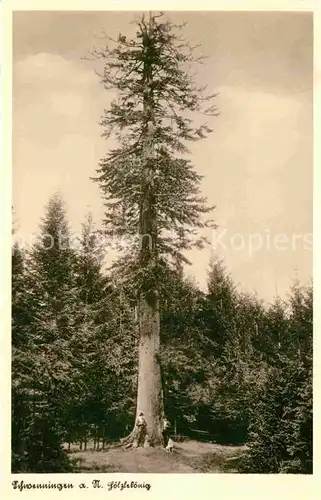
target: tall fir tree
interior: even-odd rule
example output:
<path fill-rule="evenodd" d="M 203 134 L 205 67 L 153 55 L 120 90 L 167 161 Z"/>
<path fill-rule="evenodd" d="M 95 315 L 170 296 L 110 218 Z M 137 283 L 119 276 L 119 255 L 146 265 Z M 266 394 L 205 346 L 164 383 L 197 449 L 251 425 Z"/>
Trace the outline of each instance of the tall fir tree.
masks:
<path fill-rule="evenodd" d="M 196 242 L 191 230 L 209 225 L 202 216 L 210 211 L 199 191 L 201 176 L 196 173 L 191 163 L 185 155 L 188 151 L 185 143 L 203 138 L 212 130 L 205 124 L 194 128 L 191 115 L 202 110 L 216 116 L 216 108 L 208 103 L 214 96 L 204 96 L 203 89 L 197 88 L 184 69 L 193 61 L 193 51 L 181 38 L 170 21 L 163 21 L 162 16 L 150 13 L 148 17 L 144 16 L 137 23 L 136 37 L 130 40 L 120 34 L 114 48 L 105 47 L 92 53 L 105 61 L 102 82 L 106 89 L 115 89 L 118 95 L 105 113 L 102 122 L 105 137 L 115 136 L 120 146 L 111 151 L 101 160 L 97 178 L 104 195 L 106 211 L 105 225 L 107 234 L 120 237 L 132 237 L 132 246 L 116 263 L 120 272 L 133 284 L 137 291 L 139 334 L 139 366 L 137 404 L 136 413 L 143 412 L 147 421 L 147 432 L 145 444 L 159 445 L 162 441 L 163 400 L 160 365 L 160 321 L 159 302 L 168 266 L 187 261 L 182 252 L 190 247 Z M 195 244 L 201 245 L 201 238 Z"/>
<path fill-rule="evenodd" d="M 69 466 L 61 445 L 65 438 L 64 415 L 65 409 L 73 395 L 73 364 L 70 340 L 73 332 L 72 327 L 75 291 L 74 272 L 74 253 L 70 246 L 70 238 L 64 203 L 58 193 L 52 197 L 48 203 L 37 240 L 28 253 L 26 260 L 27 267 L 25 280 L 31 321 L 29 331 L 28 372 L 32 378 L 28 389 L 32 407 L 31 418 L 31 426 L 28 438 L 28 467 L 32 472 L 57 471 L 67 471 Z"/>

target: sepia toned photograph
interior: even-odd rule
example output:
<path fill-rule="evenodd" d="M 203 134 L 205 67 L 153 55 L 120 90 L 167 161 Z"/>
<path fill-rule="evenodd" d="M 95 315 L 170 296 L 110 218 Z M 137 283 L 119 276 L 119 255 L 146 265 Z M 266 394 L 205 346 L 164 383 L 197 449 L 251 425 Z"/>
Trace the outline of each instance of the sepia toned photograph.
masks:
<path fill-rule="evenodd" d="M 12 87 L 12 185 L 11 471 L 15 474 L 106 473 L 313 474 L 313 466 L 313 106 L 313 14 L 309 12 L 239 11 L 14 11 L 13 20 Z M 132 487 L 149 490 L 149 482 L 140 482 Z"/>

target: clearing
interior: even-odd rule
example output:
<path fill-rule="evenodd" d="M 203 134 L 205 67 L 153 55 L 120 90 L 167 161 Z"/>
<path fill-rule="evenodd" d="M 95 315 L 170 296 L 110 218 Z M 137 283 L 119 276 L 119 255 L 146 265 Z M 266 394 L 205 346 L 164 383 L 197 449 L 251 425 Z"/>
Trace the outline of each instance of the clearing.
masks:
<path fill-rule="evenodd" d="M 119 447 L 110 447 L 103 450 L 99 451 L 93 449 L 85 451 L 72 451 L 72 455 L 75 463 L 75 472 L 84 473 L 100 472 L 103 473 L 238 473 L 237 464 L 246 450 L 246 446 L 226 446 L 213 443 L 206 443 L 190 440 L 175 444 L 175 450 L 171 453 L 167 453 L 165 450 L 157 448 L 148 448 L 126 449 Z"/>

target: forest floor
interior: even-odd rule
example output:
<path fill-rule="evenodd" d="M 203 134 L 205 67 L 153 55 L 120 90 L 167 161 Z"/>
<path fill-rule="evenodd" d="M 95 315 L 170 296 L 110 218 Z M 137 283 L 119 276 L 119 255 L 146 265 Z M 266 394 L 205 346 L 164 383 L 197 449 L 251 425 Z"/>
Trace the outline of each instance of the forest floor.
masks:
<path fill-rule="evenodd" d="M 75 468 L 74 472 L 85 473 L 91 473 L 95 472 L 106 473 L 237 473 L 237 463 L 246 450 L 246 446 L 226 446 L 213 443 L 206 443 L 190 440 L 185 442 L 175 443 L 174 453 L 167 453 L 164 449 L 152 448 L 126 449 L 119 447 L 112 447 L 99 451 L 92 449 L 85 451 L 80 451 L 72 450 L 72 457 L 75 464 Z"/>

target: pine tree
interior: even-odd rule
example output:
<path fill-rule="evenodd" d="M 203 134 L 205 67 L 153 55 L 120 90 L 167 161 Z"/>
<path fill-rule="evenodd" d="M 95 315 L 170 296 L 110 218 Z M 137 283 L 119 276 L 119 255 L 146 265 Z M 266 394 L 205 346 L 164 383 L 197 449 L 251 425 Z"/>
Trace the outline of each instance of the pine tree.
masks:
<path fill-rule="evenodd" d="M 312 356 L 313 342 L 313 338 L 312 334 L 313 330 L 313 290 L 312 286 L 302 286 L 297 281 L 292 286 L 289 300 L 290 310 L 290 320 L 289 337 L 288 342 L 291 342 L 292 346 L 288 345 L 288 350 L 292 352 L 294 359 L 311 360 Z"/>
<path fill-rule="evenodd" d="M 61 472 L 69 470 L 69 465 L 61 446 L 65 438 L 64 417 L 65 409 L 73 395 L 73 363 L 70 347 L 70 338 L 72 333 L 74 286 L 74 254 L 70 246 L 68 226 L 63 202 L 59 195 L 55 195 L 49 201 L 41 227 L 40 235 L 28 254 L 26 261 L 27 268 L 25 277 L 27 301 L 31 318 L 28 339 L 28 351 L 25 362 L 24 375 L 28 377 L 26 381 L 26 389 L 29 399 L 31 411 L 27 445 L 28 469 L 34 472 Z"/>
<path fill-rule="evenodd" d="M 217 258 L 212 258 L 210 262 L 210 268 L 208 274 L 208 282 L 207 284 L 208 290 L 202 313 L 203 317 L 204 326 L 206 333 L 215 343 L 215 351 L 218 358 L 222 353 L 226 342 L 229 336 L 235 336 L 236 332 L 235 323 L 237 300 L 238 298 L 234 284 L 230 276 L 227 273 L 223 261 Z"/>
<path fill-rule="evenodd" d="M 273 303 L 267 308 L 265 316 L 263 332 L 264 336 L 261 341 L 260 351 L 272 366 L 278 364 L 280 356 L 282 353 L 286 354 L 289 346 L 289 321 L 287 307 L 286 303 L 277 297 Z"/>
<path fill-rule="evenodd" d="M 24 342 L 25 335 L 24 328 L 23 328 L 27 321 L 27 312 L 24 301 L 25 295 L 25 288 L 24 284 L 25 280 L 25 257 L 18 243 L 15 243 L 12 250 L 12 346 L 17 347 Z"/>
<path fill-rule="evenodd" d="M 253 408 L 249 432 L 249 452 L 244 464 L 245 472 L 276 473 L 312 473 L 312 367 L 313 312 L 312 287 L 300 287 L 297 283 L 293 288 L 287 305 L 289 313 L 286 317 L 286 323 L 279 304 L 268 311 L 268 319 L 272 320 L 273 332 L 277 331 L 277 317 L 279 321 L 279 331 L 282 335 L 281 346 L 274 353 L 276 359 L 271 361 L 270 375 L 266 383 L 261 388 Z"/>
<path fill-rule="evenodd" d="M 75 333 L 71 341 L 74 358 L 74 379 L 76 378 L 79 389 L 79 396 L 70 409 L 70 415 L 66 420 L 72 423 L 70 437 L 76 436 L 86 444 L 89 428 L 96 444 L 98 447 L 100 438 L 104 440 L 108 437 L 123 436 L 122 429 L 128 419 L 127 414 L 128 406 L 132 407 L 132 393 L 133 379 L 136 372 L 133 362 L 136 350 L 133 323 L 133 311 L 130 302 L 113 276 L 107 276 L 103 273 L 104 251 L 99 240 L 99 233 L 96 229 L 90 214 L 83 225 L 75 268 L 77 291 L 76 306 L 73 313 L 74 319 Z"/>
<path fill-rule="evenodd" d="M 200 317 L 200 312 L 203 299 L 203 294 L 192 280 L 182 279 L 180 272 L 171 275 L 170 285 L 167 291 L 162 309 L 161 322 L 161 339 L 162 347 L 161 351 L 165 413 L 174 426 L 173 431 L 186 434 L 192 423 L 196 421 L 200 407 L 207 399 L 210 389 L 210 375 L 213 371 L 209 351 L 213 347 L 212 343 L 204 333 L 203 324 Z"/>
<path fill-rule="evenodd" d="M 16 242 L 12 249 L 12 328 L 11 332 L 12 350 L 12 465 L 13 471 L 18 470 L 22 470 L 26 467 L 25 460 L 25 447 L 28 430 L 30 423 L 30 407 L 27 387 L 30 380 L 25 367 L 28 358 L 29 326 L 31 319 L 27 301 L 27 297 L 25 283 L 25 254 Z"/>
<path fill-rule="evenodd" d="M 76 285 L 80 293 L 80 298 L 83 304 L 90 305 L 99 303 L 105 295 L 108 287 L 111 288 L 109 281 L 102 273 L 102 268 L 104 260 L 104 249 L 100 243 L 99 238 L 99 233 L 96 228 L 91 214 L 88 214 L 82 226 L 81 235 L 79 242 L 79 250 L 77 253 L 77 273 Z"/>
<path fill-rule="evenodd" d="M 162 441 L 163 400 L 159 357 L 160 343 L 160 321 L 159 302 L 168 266 L 176 266 L 178 257 L 185 262 L 182 251 L 190 248 L 196 242 L 191 230 L 209 225 L 202 216 L 209 211 L 204 198 L 200 196 L 199 189 L 201 178 L 195 171 L 191 163 L 184 155 L 188 152 L 186 142 L 204 138 L 211 130 L 206 124 L 198 127 L 193 127 L 191 115 L 202 110 L 216 116 L 216 108 L 206 103 L 214 96 L 201 97 L 203 89 L 197 88 L 184 69 L 193 61 L 193 51 L 181 39 L 170 22 L 163 22 L 161 16 L 150 14 L 148 20 L 144 15 L 137 25 L 136 38 L 129 40 L 120 34 L 115 47 L 94 51 L 94 56 L 104 59 L 104 71 L 101 79 L 106 89 L 116 89 L 117 97 L 105 112 L 102 122 L 105 137 L 115 136 L 120 146 L 111 151 L 101 160 L 97 178 L 104 195 L 106 211 L 105 225 L 106 233 L 113 236 L 131 238 L 130 249 L 118 261 L 119 272 L 131 282 L 137 291 L 139 334 L 139 367 L 137 405 L 136 412 L 144 412 L 147 423 L 147 433 L 145 444 L 159 445 Z"/>

